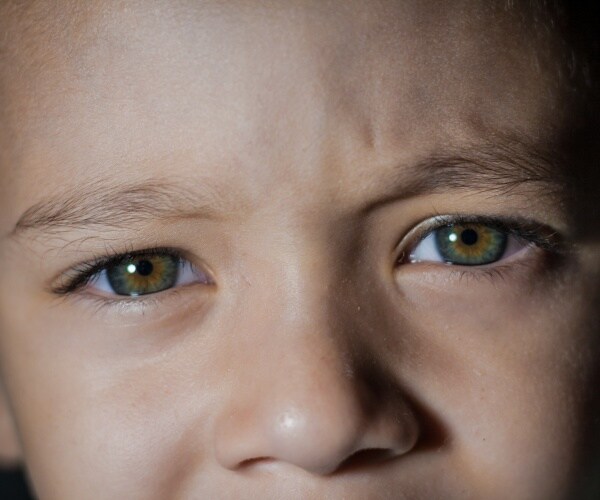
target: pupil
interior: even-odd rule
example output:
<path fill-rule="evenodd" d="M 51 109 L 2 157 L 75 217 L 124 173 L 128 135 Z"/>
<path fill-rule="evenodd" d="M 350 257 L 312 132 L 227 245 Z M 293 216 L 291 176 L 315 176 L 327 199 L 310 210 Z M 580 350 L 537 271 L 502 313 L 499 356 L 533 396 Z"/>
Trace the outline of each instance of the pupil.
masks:
<path fill-rule="evenodd" d="M 140 275 L 144 276 L 148 276 L 152 273 L 153 269 L 153 266 L 151 262 L 147 260 L 140 260 L 136 266 L 136 270 Z"/>
<path fill-rule="evenodd" d="M 473 245 L 477 242 L 478 238 L 477 232 L 473 229 L 465 229 L 461 234 L 461 240 L 465 245 L 469 245 L 469 246 Z"/>

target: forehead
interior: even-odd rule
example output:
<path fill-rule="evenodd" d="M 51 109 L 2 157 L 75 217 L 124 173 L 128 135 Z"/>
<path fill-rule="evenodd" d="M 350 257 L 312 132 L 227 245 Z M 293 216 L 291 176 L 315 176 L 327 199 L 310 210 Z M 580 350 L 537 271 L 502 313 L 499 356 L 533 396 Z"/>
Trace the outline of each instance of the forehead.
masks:
<path fill-rule="evenodd" d="M 507 132 L 548 140 L 557 121 L 558 89 L 553 80 L 552 41 L 533 34 L 521 13 L 511 12 L 492 2 L 383 1 L 379 2 L 181 2 L 109 4 L 56 2 L 52 7 L 36 2 L 22 12 L 8 16 L 9 42 L 4 50 L 2 168 L 7 170 L 4 198 L 11 201 L 3 225 L 45 193 L 115 175 L 128 182 L 168 173 L 207 182 L 217 181 L 257 199 L 285 185 L 329 199 L 334 191 L 350 197 L 362 180 L 385 174 L 399 163 L 409 163 L 450 143 L 476 143 Z"/>

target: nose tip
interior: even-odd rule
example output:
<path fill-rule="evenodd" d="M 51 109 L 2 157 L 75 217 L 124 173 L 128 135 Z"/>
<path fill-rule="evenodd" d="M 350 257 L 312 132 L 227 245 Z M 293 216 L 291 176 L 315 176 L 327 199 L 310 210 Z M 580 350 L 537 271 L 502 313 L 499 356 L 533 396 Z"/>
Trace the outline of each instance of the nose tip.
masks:
<path fill-rule="evenodd" d="M 325 475 L 333 473 L 351 465 L 359 464 L 364 465 L 390 459 L 404 454 L 414 447 L 418 433 L 416 420 L 412 418 L 406 419 L 398 426 L 398 420 L 381 415 L 373 419 L 355 409 L 329 416 L 329 420 L 322 420 L 304 409 L 283 412 L 271 433 L 271 445 L 274 452 L 273 458 L 294 465 L 314 474 Z"/>
<path fill-rule="evenodd" d="M 271 428 L 270 437 L 274 458 L 294 465 L 315 474 L 327 474 L 333 472 L 344 457 L 351 453 L 355 431 L 342 423 L 337 429 L 332 429 L 325 423 L 310 422 L 310 415 L 301 409 L 290 409 L 281 413 Z"/>
<path fill-rule="evenodd" d="M 339 386 L 311 393 L 308 398 L 293 392 L 276 393 L 274 398 L 260 402 L 241 411 L 236 411 L 223 420 L 216 445 L 217 458 L 221 465 L 233 471 L 266 464 L 292 465 L 313 474 L 326 475 L 354 467 L 364 467 L 395 458 L 408 453 L 416 444 L 419 434 L 418 421 L 406 402 L 397 395 L 384 399 L 370 400 L 369 396 L 349 385 L 343 387 Z"/>

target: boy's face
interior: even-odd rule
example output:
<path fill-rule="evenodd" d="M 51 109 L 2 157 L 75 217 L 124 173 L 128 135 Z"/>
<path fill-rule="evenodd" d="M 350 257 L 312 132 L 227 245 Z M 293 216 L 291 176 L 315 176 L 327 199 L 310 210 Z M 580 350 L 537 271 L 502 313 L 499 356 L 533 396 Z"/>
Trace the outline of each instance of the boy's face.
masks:
<path fill-rule="evenodd" d="M 599 263 L 591 243 L 566 251 L 576 225 L 555 187 L 561 177 L 549 148 L 558 142 L 566 116 L 551 38 L 533 34 L 523 15 L 484 2 L 415 2 L 205 2 L 128 3 L 114 8 L 95 2 L 64 4 L 51 11 L 38 3 L 8 16 L 2 92 L 0 219 L 0 370 L 33 485 L 43 499 L 90 498 L 557 498 L 566 494 L 579 469 L 593 365 L 593 299 Z M 102 258 L 152 249 L 156 252 L 103 265 Z"/>

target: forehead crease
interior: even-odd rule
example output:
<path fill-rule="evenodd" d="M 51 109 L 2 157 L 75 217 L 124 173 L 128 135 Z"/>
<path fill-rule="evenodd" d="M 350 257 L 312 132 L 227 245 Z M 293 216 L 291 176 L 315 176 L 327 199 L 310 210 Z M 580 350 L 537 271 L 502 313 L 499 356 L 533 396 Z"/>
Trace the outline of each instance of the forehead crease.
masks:
<path fill-rule="evenodd" d="M 131 115 L 138 127 L 170 128 L 164 136 L 175 130 L 178 136 L 208 144 L 224 135 L 244 133 L 247 143 L 261 141 L 261 155 L 277 167 L 281 176 L 292 172 L 283 165 L 300 167 L 308 182 L 314 182 L 311 172 L 332 176 L 339 176 L 338 164 L 357 165 L 348 161 L 359 143 L 365 150 L 379 150 L 385 145 L 412 147 L 423 138 L 469 135 L 479 127 L 484 108 L 489 120 L 512 106 L 497 107 L 519 84 L 508 69 L 514 61 L 512 56 L 489 65 L 503 22 L 489 17 L 494 9 L 476 8 L 479 21 L 460 12 L 477 3 L 400 2 L 385 1 L 359 5 L 342 2 L 291 2 L 283 8 L 268 2 L 247 4 L 211 2 L 180 11 L 165 3 L 161 9 L 142 15 L 133 8 L 105 14 L 106 34 L 97 18 L 84 12 L 72 29 L 82 32 L 68 43 L 82 52 L 71 67 L 86 84 L 96 84 L 107 76 L 118 82 L 103 94 L 102 81 L 91 101 L 75 104 L 60 126 L 84 131 L 99 125 L 90 123 L 90 117 L 77 120 L 76 115 L 106 112 L 105 126 L 127 136 L 143 133 L 127 121 L 127 110 L 136 106 L 152 118 L 144 123 L 134 111 Z M 95 69 L 91 65 L 107 43 L 115 58 Z M 101 130 L 92 137 L 95 145 L 102 142 L 111 131 Z M 64 100 L 72 97 L 62 94 L 57 101 L 59 114 L 65 113 Z M 327 148 L 339 151 L 335 162 L 326 162 Z M 191 120 L 189 130 L 183 130 L 179 122 L 183 115 Z M 182 21 L 188 11 L 197 13 L 191 25 Z M 515 113 L 506 113 L 505 119 L 515 126 Z M 492 85 L 487 92 L 481 89 L 482 78 Z M 533 99 L 520 106 L 528 109 L 540 100 Z M 99 43 L 79 43 L 85 35 Z M 211 22 L 213 13 L 226 24 Z M 135 58 L 136 64 L 121 56 L 126 53 Z M 131 96 L 130 100 L 118 98 L 120 92 Z M 99 96 L 108 102 L 98 105 L 95 101 Z M 85 33 L 84 24 L 95 24 Z M 140 145 L 149 139 L 139 136 Z M 486 39 L 479 38 L 486 27 Z M 211 55 L 216 41 L 217 53 Z M 137 74 L 138 78 L 120 77 Z"/>

